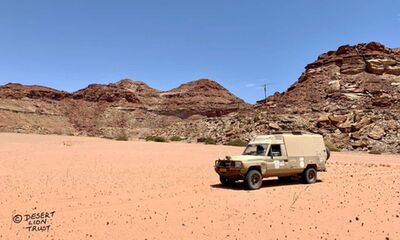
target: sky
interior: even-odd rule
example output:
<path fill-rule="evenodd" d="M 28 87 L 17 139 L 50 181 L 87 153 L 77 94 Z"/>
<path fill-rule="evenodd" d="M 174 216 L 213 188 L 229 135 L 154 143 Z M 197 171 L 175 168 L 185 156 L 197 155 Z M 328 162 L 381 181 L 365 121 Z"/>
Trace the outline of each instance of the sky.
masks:
<path fill-rule="evenodd" d="M 284 91 L 297 80 L 307 64 L 316 60 L 319 55 L 330 50 L 335 50 L 341 45 L 378 41 L 389 47 L 395 48 L 400 47 L 400 0 L 369 1 L 365 0 L 298 0 L 294 1 L 242 0 L 163 0 L 129 1 L 115 0 L 111 1 L 93 0 L 0 0 L 0 85 L 12 82 L 41 85 L 72 92 L 85 87 L 92 83 L 112 83 L 125 78 L 142 81 L 159 90 L 169 90 L 189 81 L 206 78 L 216 81 L 247 102 L 252 103 L 265 97 L 261 85 L 267 84 L 267 95 Z"/>

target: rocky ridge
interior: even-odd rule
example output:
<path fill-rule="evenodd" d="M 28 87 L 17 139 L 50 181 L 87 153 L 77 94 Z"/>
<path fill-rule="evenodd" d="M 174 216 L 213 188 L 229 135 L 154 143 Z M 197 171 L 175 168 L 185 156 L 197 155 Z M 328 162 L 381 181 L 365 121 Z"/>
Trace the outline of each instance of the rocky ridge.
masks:
<path fill-rule="evenodd" d="M 243 109 L 248 109 L 252 107 L 235 96 L 219 84 L 211 80 L 203 79 L 190 82 L 168 91 L 160 91 L 152 88 L 142 82 L 125 79 L 116 83 L 106 84 L 92 84 L 83 89 L 70 93 L 40 86 L 29 86 L 11 83 L 0 87 L 0 131 L 69 134 L 84 134 L 98 136 L 112 137 L 122 133 L 134 136 L 142 136 L 152 129 L 166 126 L 171 123 L 183 120 L 187 118 L 195 118 L 218 117 Z M 57 116 L 57 119 L 48 120 L 47 115 Z"/>

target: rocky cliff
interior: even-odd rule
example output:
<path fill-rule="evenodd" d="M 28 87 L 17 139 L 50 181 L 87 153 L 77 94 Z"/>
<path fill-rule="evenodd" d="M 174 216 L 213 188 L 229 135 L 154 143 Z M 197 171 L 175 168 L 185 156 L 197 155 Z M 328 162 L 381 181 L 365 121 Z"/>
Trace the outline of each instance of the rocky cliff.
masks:
<path fill-rule="evenodd" d="M 272 113 L 288 113 L 317 112 L 346 113 L 353 109 L 383 111 L 390 109 L 396 110 L 400 108 L 400 96 L 399 91 L 400 87 L 400 52 L 396 49 L 385 48 L 382 44 L 373 42 L 366 44 L 361 44 L 354 46 L 341 46 L 336 51 L 332 51 L 320 55 L 316 61 L 306 66 L 306 69 L 297 81 L 285 93 L 278 93 L 258 103 L 255 107 L 260 108 Z"/>
<path fill-rule="evenodd" d="M 306 66 L 305 70 L 298 80 L 286 92 L 276 94 L 258 102 L 251 112 L 231 114 L 220 118 L 213 118 L 188 122 L 181 122 L 171 125 L 166 129 L 155 131 L 157 135 L 169 134 L 180 135 L 195 139 L 198 133 L 205 137 L 209 136 L 214 138 L 219 142 L 227 142 L 236 138 L 247 140 L 253 135 L 278 130 L 296 130 L 300 129 L 322 134 L 332 147 L 344 150 L 349 150 L 379 152 L 400 152 L 400 53 L 399 49 L 390 49 L 379 43 L 372 42 L 367 44 L 360 44 L 353 46 L 341 46 L 335 51 L 331 51 L 320 55 L 316 61 Z"/>

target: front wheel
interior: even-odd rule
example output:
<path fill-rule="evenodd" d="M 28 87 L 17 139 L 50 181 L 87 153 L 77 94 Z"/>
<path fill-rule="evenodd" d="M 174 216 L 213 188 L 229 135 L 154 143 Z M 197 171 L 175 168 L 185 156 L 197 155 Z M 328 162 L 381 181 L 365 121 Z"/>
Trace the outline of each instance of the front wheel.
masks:
<path fill-rule="evenodd" d="M 261 173 L 257 170 L 250 170 L 247 174 L 244 181 L 246 188 L 250 190 L 254 190 L 259 189 L 262 185 L 262 177 Z"/>
<path fill-rule="evenodd" d="M 223 186 L 233 186 L 235 183 L 235 181 L 230 179 L 223 176 L 220 176 L 220 181 Z"/>
<path fill-rule="evenodd" d="M 308 169 L 304 170 L 303 175 L 303 179 L 304 183 L 311 184 L 315 183 L 317 180 L 317 171 L 313 168 L 306 168 Z"/>

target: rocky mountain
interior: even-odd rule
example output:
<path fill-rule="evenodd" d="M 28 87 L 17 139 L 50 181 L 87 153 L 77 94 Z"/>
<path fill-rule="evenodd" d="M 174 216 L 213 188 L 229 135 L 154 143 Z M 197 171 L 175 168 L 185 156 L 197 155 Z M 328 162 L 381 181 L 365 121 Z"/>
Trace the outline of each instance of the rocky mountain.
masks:
<path fill-rule="evenodd" d="M 366 44 L 340 46 L 336 51 L 330 51 L 319 56 L 315 62 L 308 64 L 299 79 L 283 93 L 277 93 L 252 106 L 235 96 L 219 84 L 211 80 L 203 79 L 187 83 L 167 91 L 158 91 L 139 81 L 125 80 L 110 84 L 92 84 L 85 88 L 71 93 L 39 86 L 26 86 L 18 84 L 7 84 L 0 87 L 0 131 L 69 134 L 77 135 L 81 134 L 114 138 L 121 136 L 137 137 L 156 136 L 167 138 L 175 136 L 191 141 L 207 138 L 213 139 L 218 143 L 226 143 L 236 139 L 247 141 L 253 136 L 271 131 L 290 130 L 304 130 L 322 134 L 330 147 L 343 150 L 400 153 L 400 50 L 387 48 L 380 43 L 373 42 Z"/>
<path fill-rule="evenodd" d="M 372 42 L 367 44 L 349 45 L 339 47 L 336 51 L 331 51 L 320 55 L 316 61 L 306 66 L 305 70 L 298 80 L 283 93 L 277 93 L 257 103 L 254 107 L 253 111 L 244 113 L 238 112 L 219 118 L 213 118 L 188 122 L 181 122 L 171 125 L 166 129 L 159 129 L 154 132 L 155 135 L 180 135 L 195 139 L 200 132 L 203 137 L 209 136 L 223 143 L 236 138 L 247 140 L 253 135 L 278 130 L 303 130 L 323 134 L 327 142 L 334 148 L 347 150 L 400 153 L 400 50 L 387 48 L 380 43 Z"/>
<path fill-rule="evenodd" d="M 11 83 L 0 87 L 0 130 L 7 131 L 48 133 L 85 134 L 112 137 L 122 131 L 130 135 L 143 135 L 151 129 L 162 127 L 174 122 L 189 118 L 219 117 L 233 112 L 251 108 L 251 106 L 232 94 L 219 84 L 211 80 L 203 79 L 190 82 L 168 91 L 160 91 L 152 88 L 142 82 L 125 79 L 113 84 L 92 84 L 83 89 L 70 93 L 39 86 L 29 86 Z M 49 119 L 50 115 L 55 119 Z"/>

